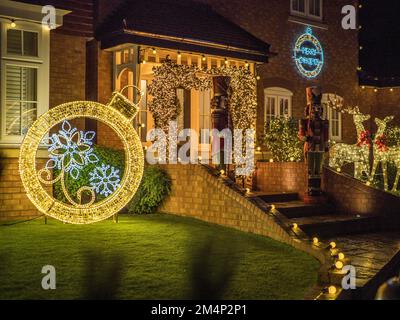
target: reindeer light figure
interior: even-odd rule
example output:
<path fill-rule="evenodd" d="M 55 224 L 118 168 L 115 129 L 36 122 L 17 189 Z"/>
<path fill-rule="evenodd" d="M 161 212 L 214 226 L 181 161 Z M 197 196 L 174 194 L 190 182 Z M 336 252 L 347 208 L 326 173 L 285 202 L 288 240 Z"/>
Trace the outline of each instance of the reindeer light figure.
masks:
<path fill-rule="evenodd" d="M 346 109 L 340 112 L 346 112 L 353 115 L 353 120 L 356 128 L 357 136 L 357 144 L 349 144 L 339 143 L 332 146 L 330 150 L 329 166 L 335 168 L 339 171 L 346 163 L 354 163 L 354 178 L 361 179 L 364 173 L 368 179 L 370 170 L 369 160 L 369 156 L 371 144 L 369 132 L 364 127 L 363 123 L 370 119 L 371 115 L 362 114 L 357 106 L 355 109 Z M 336 105 L 332 108 L 339 109 Z"/>
<path fill-rule="evenodd" d="M 374 157 L 373 165 L 370 177 L 369 182 L 372 183 L 376 173 L 377 168 L 379 163 L 381 163 L 384 180 L 384 188 L 386 192 L 388 189 L 387 164 L 391 159 L 395 159 L 395 148 L 391 149 L 394 150 L 390 152 L 390 149 L 386 146 L 385 137 L 384 133 L 386 129 L 388 123 L 394 119 L 394 116 L 388 116 L 382 120 L 375 117 L 375 123 L 377 124 L 378 128 L 375 136 L 373 145 Z M 394 188 L 397 188 L 397 184 L 399 179 L 400 178 L 396 177 L 397 183 L 395 183 Z M 396 158 L 400 157 L 398 153 Z M 399 169 L 398 174 L 399 176 Z"/>
<path fill-rule="evenodd" d="M 400 147 L 398 146 L 394 147 L 388 147 L 387 155 L 388 161 L 394 163 L 394 164 L 396 167 L 396 175 L 394 183 L 391 190 L 393 192 L 397 192 L 400 178 Z"/>

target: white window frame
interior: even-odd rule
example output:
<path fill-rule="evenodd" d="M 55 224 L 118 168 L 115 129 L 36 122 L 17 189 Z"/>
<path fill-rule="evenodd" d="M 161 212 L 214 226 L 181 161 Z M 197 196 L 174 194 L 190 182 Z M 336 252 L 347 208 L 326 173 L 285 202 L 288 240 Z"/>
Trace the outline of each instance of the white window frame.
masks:
<path fill-rule="evenodd" d="M 202 138 L 202 129 L 212 129 L 211 108 L 211 101 L 212 99 L 211 94 L 211 90 L 209 89 L 204 91 L 199 91 L 199 111 L 198 109 L 199 115 L 199 133 L 198 131 L 200 145 L 201 144 L 207 145 L 211 143 L 203 143 Z M 208 128 L 202 128 L 202 122 L 207 116 L 209 119 L 209 124 Z M 209 107 L 209 114 L 206 114 L 204 110 L 204 106 L 205 106 L 208 105 Z"/>
<path fill-rule="evenodd" d="M 269 115 L 270 114 L 267 109 L 268 107 L 267 102 L 268 104 L 268 98 L 274 98 L 275 100 L 274 113 L 274 117 L 276 118 L 285 116 L 289 118 L 292 117 L 293 94 L 294 93 L 289 90 L 284 88 L 276 87 L 272 87 L 264 89 L 264 124 L 265 128 L 267 124 L 269 120 L 268 114 Z M 286 115 L 281 115 L 280 112 L 280 100 L 282 99 L 287 99 L 288 101 L 288 114 Z"/>
<path fill-rule="evenodd" d="M 50 58 L 50 31 L 39 24 L 20 21 L 18 21 L 17 27 L 13 28 L 10 21 L 5 19 L 0 19 L 1 53 L 1 81 L 1 89 L 0 112 L 1 117 L 0 126 L 0 145 L 18 145 L 22 143 L 23 135 L 6 135 L 6 118 L 5 114 L 6 110 L 6 66 L 17 66 L 37 69 L 37 117 L 48 111 L 49 106 Z M 8 54 L 7 45 L 7 31 L 11 29 L 34 32 L 38 33 L 38 57 L 12 54 Z"/>
<path fill-rule="evenodd" d="M 295 10 L 293 8 L 293 2 L 298 0 L 290 0 L 290 11 L 291 15 L 297 16 L 305 18 L 309 18 L 309 19 L 322 21 L 323 19 L 323 0 L 317 0 L 320 1 L 320 15 L 318 16 L 314 15 L 310 13 L 310 1 L 314 1 L 312 0 L 304 0 L 305 2 L 305 10 L 304 12 Z"/>
<path fill-rule="evenodd" d="M 335 141 L 339 142 L 342 141 L 342 114 L 339 110 L 338 112 L 338 120 L 337 118 L 338 124 L 338 128 L 339 134 L 337 135 L 333 135 L 333 117 L 332 115 L 334 110 L 331 108 L 327 107 L 327 102 L 329 97 L 332 100 L 336 98 L 343 101 L 344 99 L 341 97 L 331 93 L 324 93 L 322 97 L 323 110 L 324 116 L 323 114 L 323 118 L 329 120 L 329 139 Z"/>

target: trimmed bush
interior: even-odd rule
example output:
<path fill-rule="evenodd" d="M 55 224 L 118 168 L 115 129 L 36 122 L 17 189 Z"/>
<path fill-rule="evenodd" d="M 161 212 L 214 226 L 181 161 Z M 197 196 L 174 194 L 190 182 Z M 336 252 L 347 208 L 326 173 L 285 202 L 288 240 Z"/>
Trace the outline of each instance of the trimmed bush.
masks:
<path fill-rule="evenodd" d="M 79 189 L 84 186 L 90 186 L 89 173 L 95 169 L 95 167 L 100 166 L 102 163 L 107 164 L 116 168 L 119 169 L 120 174 L 122 179 L 124 172 L 124 152 L 117 150 L 96 145 L 93 145 L 94 152 L 100 160 L 96 164 L 87 164 L 80 172 L 78 179 L 73 179 L 68 173 L 65 180 L 67 189 L 71 197 L 77 202 L 76 194 Z M 56 199 L 63 202 L 68 203 L 67 199 L 65 197 L 61 187 L 61 183 L 57 182 L 54 186 L 53 192 Z M 101 195 L 96 195 L 96 202 L 103 200 L 105 197 Z M 58 170 L 54 170 L 54 177 L 57 177 L 59 174 Z"/>
<path fill-rule="evenodd" d="M 136 214 L 153 214 L 170 192 L 172 182 L 166 171 L 156 166 L 149 166 L 145 168 L 144 173 L 139 189 L 130 203 L 128 207 L 128 212 Z"/>

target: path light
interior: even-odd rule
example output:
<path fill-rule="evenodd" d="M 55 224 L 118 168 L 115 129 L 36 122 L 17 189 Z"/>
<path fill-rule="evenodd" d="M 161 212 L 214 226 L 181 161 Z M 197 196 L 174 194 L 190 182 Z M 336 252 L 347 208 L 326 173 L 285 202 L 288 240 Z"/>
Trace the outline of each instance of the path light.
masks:
<path fill-rule="evenodd" d="M 338 261 L 335 263 L 335 267 L 339 270 L 341 270 L 342 269 L 344 265 L 342 261 Z"/>
<path fill-rule="evenodd" d="M 331 242 L 330 245 L 331 249 L 335 249 L 336 247 L 336 243 L 335 242 Z"/>
<path fill-rule="evenodd" d="M 220 170 L 220 174 L 223 175 L 225 174 L 225 171 L 224 170 Z"/>
<path fill-rule="evenodd" d="M 337 289 L 336 287 L 332 285 L 333 286 L 329 286 L 328 291 L 329 294 L 333 295 L 337 293 Z"/>
<path fill-rule="evenodd" d="M 275 160 L 271 158 L 269 161 L 271 163 L 275 162 L 273 161 Z"/>
<path fill-rule="evenodd" d="M 345 255 L 343 253 L 339 253 L 338 255 L 338 259 L 340 260 L 344 260 L 345 259 Z"/>
<path fill-rule="evenodd" d="M 314 245 L 318 245 L 319 243 L 319 239 L 316 237 L 313 238 L 313 243 Z"/>
<path fill-rule="evenodd" d="M 272 211 L 276 209 L 276 207 L 273 203 L 271 206 L 271 209 Z"/>
<path fill-rule="evenodd" d="M 296 230 L 298 229 L 298 224 L 297 223 L 293 223 L 293 229 Z"/>

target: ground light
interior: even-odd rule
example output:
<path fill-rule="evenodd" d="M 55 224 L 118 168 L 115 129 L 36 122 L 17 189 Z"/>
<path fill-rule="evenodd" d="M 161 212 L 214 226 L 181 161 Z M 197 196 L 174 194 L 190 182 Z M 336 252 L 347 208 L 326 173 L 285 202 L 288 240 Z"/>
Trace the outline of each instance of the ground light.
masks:
<path fill-rule="evenodd" d="M 333 295 L 337 293 L 337 289 L 336 287 L 332 285 L 333 286 L 329 286 L 328 291 L 329 294 Z"/>
<path fill-rule="evenodd" d="M 335 264 L 336 269 L 340 270 L 343 269 L 344 264 L 343 263 L 342 261 L 337 261 Z"/>

